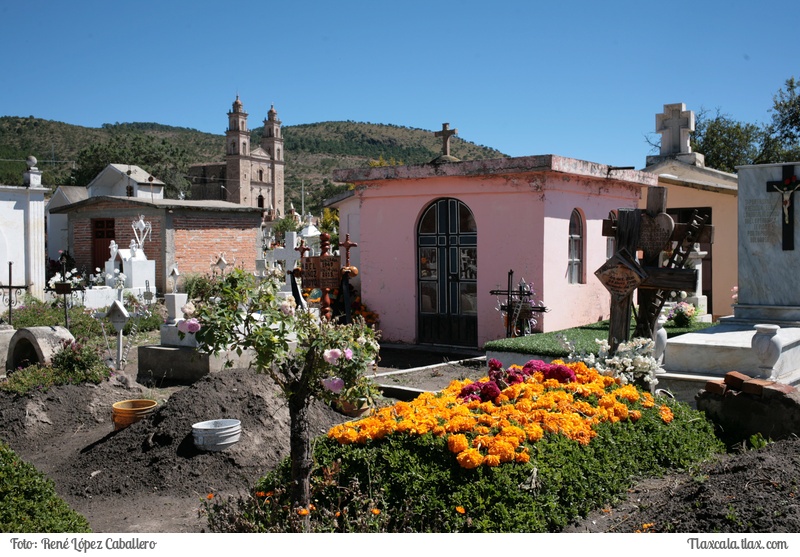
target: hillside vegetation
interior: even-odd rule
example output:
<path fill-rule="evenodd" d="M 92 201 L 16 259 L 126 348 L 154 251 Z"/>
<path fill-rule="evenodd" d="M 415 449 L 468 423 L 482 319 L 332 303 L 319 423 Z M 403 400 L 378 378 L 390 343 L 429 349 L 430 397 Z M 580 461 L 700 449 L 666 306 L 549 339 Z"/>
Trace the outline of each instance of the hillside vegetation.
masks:
<path fill-rule="evenodd" d="M 90 128 L 37 118 L 6 116 L 0 118 L 0 184 L 20 185 L 25 167 L 24 160 L 30 155 L 36 156 L 43 173 L 43 183 L 52 188 L 63 184 L 86 185 L 75 183 L 74 172 L 81 151 L 97 144 L 102 144 L 123 136 L 149 136 L 185 152 L 190 163 L 220 162 L 224 159 L 224 134 L 211 134 L 192 129 L 168 126 L 155 123 L 125 123 L 105 124 L 99 128 Z M 333 169 L 365 167 L 372 161 L 382 160 L 399 164 L 417 164 L 429 162 L 441 153 L 441 140 L 433 136 L 433 131 L 394 125 L 363 123 L 344 121 L 286 126 L 282 128 L 285 144 L 287 204 L 292 201 L 299 209 L 301 190 L 305 190 L 307 196 L 317 194 L 316 203 L 305 202 L 314 209 L 320 195 L 328 187 Z M 507 156 L 497 150 L 465 141 L 456 136 L 451 139 L 451 154 L 463 160 L 498 158 Z M 263 128 L 251 130 L 251 144 L 259 145 Z M 136 161 L 115 161 L 123 163 Z"/>

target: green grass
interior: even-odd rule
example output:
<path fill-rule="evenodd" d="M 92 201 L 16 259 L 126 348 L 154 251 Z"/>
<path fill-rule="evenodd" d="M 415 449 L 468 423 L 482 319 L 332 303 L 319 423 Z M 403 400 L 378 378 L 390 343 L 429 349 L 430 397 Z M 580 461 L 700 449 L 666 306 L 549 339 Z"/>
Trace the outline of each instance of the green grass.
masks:
<path fill-rule="evenodd" d="M 559 335 L 564 335 L 570 342 L 574 343 L 576 351 L 580 352 L 597 354 L 598 350 L 596 339 L 608 339 L 609 322 L 607 320 L 575 328 L 514 338 L 505 338 L 487 342 L 484 346 L 484 350 L 528 354 L 552 358 L 562 358 L 568 356 L 568 352 L 561 344 L 558 339 Z M 701 330 L 711 325 L 710 323 L 696 323 L 687 327 L 664 326 L 669 338 L 695 331 Z"/>
<path fill-rule="evenodd" d="M 91 532 L 88 521 L 84 517 L 73 510 L 61 499 L 56 495 L 53 483 L 29 464 L 23 461 L 4 443 L 0 440 L 0 532 L 9 533 L 86 533 Z"/>

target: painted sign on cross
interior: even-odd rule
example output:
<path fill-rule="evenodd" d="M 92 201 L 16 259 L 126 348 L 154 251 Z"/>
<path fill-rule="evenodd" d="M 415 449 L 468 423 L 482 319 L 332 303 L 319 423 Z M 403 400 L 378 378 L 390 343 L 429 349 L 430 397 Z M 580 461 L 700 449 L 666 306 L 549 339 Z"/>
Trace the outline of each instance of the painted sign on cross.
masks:
<path fill-rule="evenodd" d="M 683 268 L 695 242 L 711 242 L 713 238 L 713 226 L 704 224 L 709 216 L 699 216 L 696 210 L 688 223 L 675 223 L 666 212 L 667 189 L 662 186 L 651 186 L 648 190 L 646 210 L 620 209 L 616 219 L 606 219 L 603 223 L 603 235 L 615 237 L 616 253 L 594 273 L 611 295 L 611 310 L 609 330 L 609 344 L 613 353 L 620 343 L 629 340 L 634 293 L 638 292 L 638 311 L 634 336 L 638 337 L 653 338 L 655 333 L 655 323 L 670 290 L 693 290 L 696 284 L 697 270 Z M 658 267 L 659 255 L 673 243 L 677 244 L 666 267 Z M 639 261 L 634 255 L 641 251 L 643 257 Z"/>

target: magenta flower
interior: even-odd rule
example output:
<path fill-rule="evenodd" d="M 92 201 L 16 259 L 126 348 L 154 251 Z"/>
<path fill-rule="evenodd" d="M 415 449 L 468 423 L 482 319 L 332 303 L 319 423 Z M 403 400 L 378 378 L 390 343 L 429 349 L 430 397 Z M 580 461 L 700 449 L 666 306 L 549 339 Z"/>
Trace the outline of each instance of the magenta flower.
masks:
<path fill-rule="evenodd" d="M 339 359 L 342 355 L 342 351 L 334 348 L 335 349 L 328 349 L 323 352 L 323 358 L 328 364 L 336 365 Z"/>
<path fill-rule="evenodd" d="M 343 379 L 336 377 L 332 378 L 321 379 L 322 386 L 327 390 L 337 395 L 344 387 L 344 383 Z"/>
<path fill-rule="evenodd" d="M 178 331 L 179 331 L 185 334 L 188 333 L 194 333 L 198 332 L 201 328 L 199 321 L 195 318 L 191 318 L 191 319 L 179 321 L 177 325 Z"/>
<path fill-rule="evenodd" d="M 352 360 L 353 354 L 353 353 L 352 349 L 348 348 L 346 348 L 343 353 L 346 360 Z"/>
<path fill-rule="evenodd" d="M 502 363 L 498 360 L 494 358 L 491 358 L 487 363 L 490 371 L 491 370 L 499 370 L 503 368 Z"/>

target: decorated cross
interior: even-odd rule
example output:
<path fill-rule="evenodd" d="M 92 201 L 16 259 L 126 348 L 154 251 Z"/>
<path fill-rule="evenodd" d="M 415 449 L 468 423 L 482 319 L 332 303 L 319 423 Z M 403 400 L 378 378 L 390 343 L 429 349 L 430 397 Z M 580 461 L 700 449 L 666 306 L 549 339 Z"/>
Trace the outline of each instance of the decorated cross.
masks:
<path fill-rule="evenodd" d="M 340 287 L 340 257 L 329 254 L 330 244 L 330 234 L 323 232 L 320 237 L 321 256 L 303 257 L 301 274 L 303 288 L 319 288 L 322 292 L 320 313 L 321 317 L 330 320 L 332 316 L 330 294 L 331 290 Z M 304 248 L 303 254 L 308 250 L 301 241 L 298 251 Z"/>
<path fill-rule="evenodd" d="M 779 181 L 768 181 L 766 185 L 767 191 L 780 193 L 782 197 L 782 248 L 785 252 L 794 250 L 794 210 L 793 195 L 800 187 L 800 181 L 794 171 L 794 165 L 784 165 L 782 168 L 782 179 Z"/>
<path fill-rule="evenodd" d="M 434 133 L 434 137 L 442 137 L 443 141 L 442 154 L 445 156 L 450 156 L 450 137 L 458 133 L 458 129 L 451 130 L 449 127 L 449 123 L 442 123 L 442 130 Z"/>
<path fill-rule="evenodd" d="M 617 252 L 594 273 L 611 295 L 611 313 L 609 329 L 609 344 L 613 353 L 620 342 L 628 341 L 634 292 L 638 291 L 639 310 L 634 336 L 653 338 L 655 331 L 655 323 L 666 299 L 668 290 L 691 290 L 695 289 L 697 270 L 683 268 L 695 243 L 713 241 L 713 227 L 704 225 L 707 218 L 694 213 L 689 223 L 675 223 L 666 212 L 666 188 L 662 186 L 653 186 L 648 189 L 647 207 L 644 211 L 637 209 L 619 209 L 618 219 L 608 219 L 603 222 L 603 235 L 615 237 Z M 666 267 L 658 267 L 659 255 L 673 243 L 677 244 Z M 634 255 L 642 251 L 642 259 L 638 260 Z"/>

